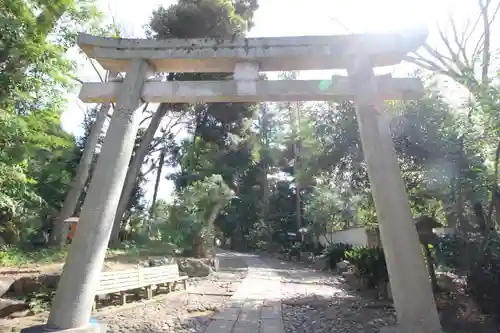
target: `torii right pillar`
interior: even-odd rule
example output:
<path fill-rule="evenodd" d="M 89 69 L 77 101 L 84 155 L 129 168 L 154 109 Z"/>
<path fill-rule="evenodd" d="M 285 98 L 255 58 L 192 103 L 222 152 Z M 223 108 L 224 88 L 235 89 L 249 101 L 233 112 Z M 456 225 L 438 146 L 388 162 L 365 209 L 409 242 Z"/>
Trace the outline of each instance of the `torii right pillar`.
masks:
<path fill-rule="evenodd" d="M 356 112 L 365 160 L 367 164 L 368 174 L 376 210 L 380 234 L 384 250 L 393 298 L 399 326 L 388 328 L 380 332 L 415 333 L 441 333 L 442 331 L 426 266 L 421 253 L 419 240 L 413 221 L 405 185 L 403 181 L 389 127 L 388 119 L 384 111 L 370 58 L 360 54 L 354 58 L 348 69 L 351 84 L 355 94 L 355 100 Z"/>

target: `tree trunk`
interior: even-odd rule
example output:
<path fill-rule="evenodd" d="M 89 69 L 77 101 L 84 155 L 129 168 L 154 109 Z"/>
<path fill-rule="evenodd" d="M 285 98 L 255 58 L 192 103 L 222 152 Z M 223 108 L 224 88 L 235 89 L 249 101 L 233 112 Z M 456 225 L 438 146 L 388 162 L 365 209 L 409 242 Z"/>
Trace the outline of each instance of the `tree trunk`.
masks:
<path fill-rule="evenodd" d="M 206 221 L 207 227 L 207 232 L 205 237 L 202 237 L 200 231 L 194 236 L 192 245 L 193 249 L 193 256 L 197 258 L 211 258 L 215 257 L 215 251 L 214 226 L 214 222 L 218 214 L 224 205 L 221 203 L 216 203 L 211 209 Z"/>
<path fill-rule="evenodd" d="M 165 163 L 165 150 L 162 150 L 160 154 L 160 163 L 158 166 L 158 172 L 156 175 L 155 189 L 153 193 L 153 201 L 151 201 L 151 209 L 149 213 L 152 217 L 154 210 L 155 205 L 156 203 L 156 199 L 158 196 L 158 189 L 160 186 L 161 172 L 163 168 L 163 164 Z"/>
<path fill-rule="evenodd" d="M 54 223 L 54 228 L 51 237 L 51 244 L 57 246 L 63 246 L 65 242 L 64 233 L 64 220 L 73 215 L 75 211 L 82 191 L 88 179 L 95 150 L 111 105 L 110 103 L 104 103 L 97 114 L 97 118 L 92 126 L 90 134 L 79 163 L 75 177 L 66 196 L 63 206 L 58 217 Z M 114 72 L 112 75 L 115 76 Z"/>
<path fill-rule="evenodd" d="M 159 163 L 156 180 L 154 190 L 151 207 L 150 210 L 150 221 L 148 224 L 148 235 L 151 236 L 151 225 L 154 220 L 154 211 L 158 193 L 160 180 L 161 180 L 161 175 L 164 164 L 165 156 L 166 152 L 163 149 L 160 154 Z"/>
<path fill-rule="evenodd" d="M 207 220 L 208 233 L 208 237 L 207 241 L 208 247 L 205 252 L 206 257 L 210 257 L 215 256 L 215 252 L 214 245 L 215 247 L 214 230 L 214 223 L 217 216 L 224 205 L 223 203 L 217 203 L 212 209 L 209 216 Z"/>
<path fill-rule="evenodd" d="M 298 233 L 302 223 L 301 218 L 301 206 L 300 185 L 300 181 L 299 177 L 300 167 L 299 163 L 300 161 L 300 151 L 299 147 L 300 139 L 300 116 L 299 112 L 300 112 L 299 108 L 297 107 L 294 114 L 294 119 L 293 123 L 294 129 L 294 145 L 293 145 L 295 161 L 294 164 L 295 183 L 296 191 L 296 203 L 295 201 L 296 209 L 296 228 Z"/>
<path fill-rule="evenodd" d="M 125 183 L 121 194 L 119 203 L 115 217 L 112 231 L 110 239 L 110 244 L 115 245 L 119 242 L 119 233 L 124 212 L 126 211 L 132 193 L 137 180 L 137 177 L 140 171 L 145 158 L 148 152 L 149 146 L 154 137 L 159 126 L 168 109 L 168 104 L 162 103 L 154 114 L 137 150 L 133 157 L 127 172 Z"/>

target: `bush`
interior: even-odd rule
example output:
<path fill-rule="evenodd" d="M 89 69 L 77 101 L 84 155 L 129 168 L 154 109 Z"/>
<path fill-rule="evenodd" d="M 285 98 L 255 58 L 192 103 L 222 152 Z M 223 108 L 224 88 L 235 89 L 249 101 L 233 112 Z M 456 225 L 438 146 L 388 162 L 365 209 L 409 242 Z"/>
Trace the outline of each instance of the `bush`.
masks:
<path fill-rule="evenodd" d="M 467 240 L 457 235 L 446 235 L 438 237 L 438 241 L 435 247 L 435 252 L 437 263 L 442 266 L 452 269 L 452 270 L 460 273 L 467 272 L 470 268 L 470 263 L 474 262 L 478 256 L 479 242 L 478 240 L 467 239 Z"/>
<path fill-rule="evenodd" d="M 467 278 L 467 287 L 468 291 L 472 296 L 475 302 L 483 313 L 498 315 L 500 312 L 500 239 L 497 234 L 492 236 L 484 252 L 473 264 Z"/>
<path fill-rule="evenodd" d="M 367 281 L 369 288 L 374 289 L 382 282 L 388 282 L 389 280 L 385 259 L 383 249 L 380 247 L 357 247 L 345 252 L 345 257 L 357 270 L 359 275 Z"/>
<path fill-rule="evenodd" d="M 352 249 L 352 245 L 343 243 L 336 243 L 338 244 L 333 244 L 326 248 L 324 252 L 329 259 L 329 265 L 330 269 L 334 269 L 335 268 L 337 263 L 342 261 L 346 259 L 345 256 L 346 251 L 348 251 Z"/>

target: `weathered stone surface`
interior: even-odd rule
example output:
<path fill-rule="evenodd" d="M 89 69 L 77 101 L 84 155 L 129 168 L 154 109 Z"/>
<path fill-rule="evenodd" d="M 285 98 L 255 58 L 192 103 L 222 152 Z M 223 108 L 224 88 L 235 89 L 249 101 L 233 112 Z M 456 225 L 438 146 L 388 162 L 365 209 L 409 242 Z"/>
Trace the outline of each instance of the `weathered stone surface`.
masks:
<path fill-rule="evenodd" d="M 23 296 L 32 293 L 38 292 L 43 289 L 49 289 L 54 290 L 57 288 L 60 278 L 60 274 L 54 273 L 56 274 L 49 274 L 37 276 L 25 276 L 13 281 L 10 288 L 16 296 Z M 0 296 L 4 295 L 1 292 L 2 283 L 0 280 Z"/>
<path fill-rule="evenodd" d="M 0 299 L 0 318 L 4 318 L 14 313 L 24 311 L 28 309 L 28 303 L 27 305 L 24 301 L 9 299 Z"/>
<path fill-rule="evenodd" d="M 43 275 L 40 282 L 47 288 L 52 289 L 56 289 L 60 279 L 60 274 L 46 274 L 48 275 Z"/>
<path fill-rule="evenodd" d="M 1 297 L 8 291 L 15 281 L 15 279 L 10 277 L 1 277 L 0 280 L 0 297 Z"/>
<path fill-rule="evenodd" d="M 445 274 L 437 274 L 436 278 L 439 287 L 446 291 L 451 291 L 455 289 L 454 283 L 453 282 L 453 278 Z"/>
<path fill-rule="evenodd" d="M 347 271 L 350 266 L 350 263 L 348 261 L 344 260 L 345 261 L 338 262 L 336 265 L 336 267 L 339 273 L 342 273 Z"/>
<path fill-rule="evenodd" d="M 27 328 L 21 330 L 21 333 L 42 333 L 51 332 L 58 333 L 56 332 L 65 333 L 105 333 L 107 330 L 107 325 L 100 323 L 98 324 L 90 324 L 85 326 L 72 329 L 62 330 L 56 330 L 52 329 L 48 330 L 45 325 L 39 325 Z"/>
<path fill-rule="evenodd" d="M 361 278 L 354 272 L 345 272 L 341 275 L 345 280 L 348 286 L 355 290 L 360 290 L 364 289 L 364 284 Z"/>
<path fill-rule="evenodd" d="M 210 275 L 212 272 L 212 268 L 203 261 L 203 259 L 185 258 L 187 259 L 177 259 L 177 262 L 180 272 L 184 273 L 190 277 L 204 277 Z"/>
<path fill-rule="evenodd" d="M 163 258 L 159 258 L 149 259 L 147 264 L 149 265 L 146 267 L 152 267 L 169 265 L 177 263 L 176 262 L 175 258 L 169 257 L 165 257 Z"/>
<path fill-rule="evenodd" d="M 79 45 L 89 57 L 97 59 L 103 68 L 119 72 L 127 71 L 127 59 L 141 58 L 146 59 L 160 72 L 230 72 L 234 70 L 235 65 L 243 59 L 248 60 L 258 59 L 262 71 L 325 70 L 323 69 L 347 68 L 355 54 L 362 54 L 371 58 L 373 66 L 388 66 L 398 64 L 402 60 L 405 53 L 417 50 L 425 41 L 428 31 L 419 29 L 382 34 L 357 34 L 351 35 L 317 36 L 250 38 L 242 38 L 222 40 L 218 39 L 176 39 L 158 40 L 106 38 L 83 34 L 79 36 Z"/>
<path fill-rule="evenodd" d="M 12 287 L 14 294 L 18 296 L 36 292 L 43 288 L 43 284 L 40 278 L 38 277 L 20 277 L 22 278 L 16 280 L 13 284 Z"/>
<path fill-rule="evenodd" d="M 315 270 L 321 270 L 319 271 L 326 270 L 328 267 L 328 258 L 326 255 L 323 255 L 316 257 L 314 263 L 313 263 L 311 268 Z"/>

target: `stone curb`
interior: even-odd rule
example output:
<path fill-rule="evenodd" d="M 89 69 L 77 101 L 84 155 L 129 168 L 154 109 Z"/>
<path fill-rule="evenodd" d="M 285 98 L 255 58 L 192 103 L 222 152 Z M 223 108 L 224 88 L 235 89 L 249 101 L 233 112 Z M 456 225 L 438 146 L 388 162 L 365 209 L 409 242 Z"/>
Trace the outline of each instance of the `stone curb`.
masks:
<path fill-rule="evenodd" d="M 66 329 L 60 330 L 47 328 L 45 324 L 41 325 L 34 326 L 23 329 L 19 332 L 24 333 L 47 333 L 51 332 L 58 333 L 105 333 L 107 329 L 106 324 L 102 323 L 93 323 L 86 326 L 72 329 Z"/>

